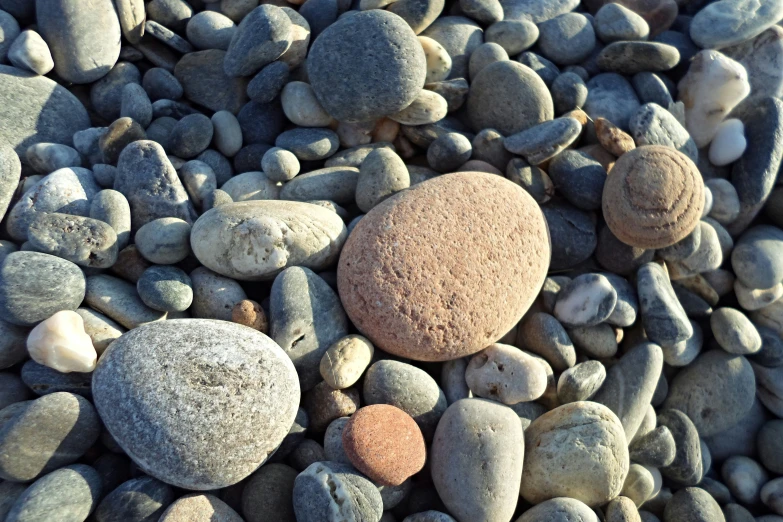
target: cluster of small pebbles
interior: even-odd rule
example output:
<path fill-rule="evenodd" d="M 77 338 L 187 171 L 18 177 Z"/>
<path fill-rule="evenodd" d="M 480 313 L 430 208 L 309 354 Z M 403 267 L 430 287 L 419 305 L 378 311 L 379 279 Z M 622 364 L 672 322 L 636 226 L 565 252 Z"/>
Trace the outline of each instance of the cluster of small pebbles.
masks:
<path fill-rule="evenodd" d="M 0 0 L 0 522 L 783 522 L 783 177 L 783 0 Z"/>

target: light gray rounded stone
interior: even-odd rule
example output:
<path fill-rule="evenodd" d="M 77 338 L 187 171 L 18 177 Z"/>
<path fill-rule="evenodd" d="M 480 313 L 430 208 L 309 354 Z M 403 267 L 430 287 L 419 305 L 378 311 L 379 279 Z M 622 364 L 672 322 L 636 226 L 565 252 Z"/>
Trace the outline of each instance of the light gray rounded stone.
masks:
<path fill-rule="evenodd" d="M 705 490 L 695 487 L 689 487 L 677 491 L 667 503 L 664 511 L 663 518 L 663 522 L 727 522 L 718 503 Z"/>
<path fill-rule="evenodd" d="M 117 238 L 117 248 L 121 250 L 126 247 L 130 240 L 131 222 L 131 215 L 129 203 L 125 197 L 120 192 L 110 189 L 106 189 L 98 192 L 92 200 L 90 207 L 89 217 L 107 223 L 115 231 Z"/>
<path fill-rule="evenodd" d="M 33 169 L 42 174 L 48 174 L 62 168 L 73 167 L 82 167 L 82 162 L 78 151 L 66 145 L 54 143 L 37 143 L 27 148 L 25 152 L 25 158 L 27 162 Z"/>
<path fill-rule="evenodd" d="M 562 497 L 548 500 L 534 506 L 523 513 L 521 517 L 516 520 L 516 522 L 538 522 L 551 520 L 561 522 L 600 522 L 594 511 L 584 503 L 572 498 Z"/>
<path fill-rule="evenodd" d="M 650 145 L 661 145 L 673 148 L 688 156 L 694 163 L 698 161 L 698 148 L 686 129 L 668 110 L 654 103 L 647 103 L 639 108 L 630 121 L 630 129 L 637 146 Z"/>
<path fill-rule="evenodd" d="M 282 9 L 274 5 L 260 5 L 242 18 L 231 40 L 224 59 L 224 71 L 229 77 L 250 76 L 278 58 L 289 48 L 292 42 L 292 24 L 290 19 Z"/>
<path fill-rule="evenodd" d="M 137 520 L 145 522 L 156 522 L 164 511 L 176 498 L 174 491 L 169 485 L 149 476 L 143 476 L 125 482 L 104 497 L 93 515 L 96 522 L 123 522 L 129 520 Z"/>
<path fill-rule="evenodd" d="M 130 117 L 144 128 L 148 127 L 152 120 L 153 116 L 153 108 L 149 97 L 142 86 L 136 83 L 129 83 L 123 87 L 122 93 L 120 113 L 120 117 Z"/>
<path fill-rule="evenodd" d="M 521 20 L 510 20 L 506 19 L 494 23 L 487 28 L 484 34 L 486 42 L 496 43 L 505 49 L 509 56 L 514 56 L 530 48 L 537 40 L 539 36 L 539 30 L 537 25 L 527 19 Z"/>
<path fill-rule="evenodd" d="M 82 464 L 74 464 L 54 471 L 42 477 L 31 485 L 19 496 L 5 519 L 9 522 L 41 522 L 55 518 L 63 522 L 83 522 L 95 508 L 103 490 L 102 480 L 98 472 L 92 467 Z"/>
<path fill-rule="evenodd" d="M 725 461 L 721 467 L 720 472 L 723 480 L 734 498 L 743 504 L 748 505 L 758 504 L 760 500 L 759 496 L 762 486 L 770 480 L 768 472 L 757 461 L 745 456 L 732 456 Z"/>
<path fill-rule="evenodd" d="M 664 426 L 658 426 L 651 431 L 633 440 L 629 447 L 629 454 L 632 461 L 658 468 L 670 465 L 674 460 L 676 453 L 676 448 L 674 439 L 672 434 L 668 427 Z"/>
<path fill-rule="evenodd" d="M 231 41 L 233 36 L 238 29 L 232 20 L 219 12 L 206 10 L 196 14 L 188 20 L 186 29 L 186 33 L 188 41 L 200 50 L 209 49 L 213 49 L 228 50 Z"/>
<path fill-rule="evenodd" d="M 783 230 L 769 225 L 761 225 L 750 228 L 739 237 L 731 254 L 731 264 L 734 272 L 743 285 L 752 289 L 763 289 L 770 288 L 783 281 Z"/>
<path fill-rule="evenodd" d="M 138 229 L 134 239 L 136 246 L 143 257 L 154 264 L 172 264 L 180 262 L 187 257 L 190 252 L 190 246 L 189 241 L 192 227 L 187 221 L 173 217 L 166 217 L 150 221 Z"/>
<path fill-rule="evenodd" d="M 113 343 L 100 360 L 93 377 L 93 392 L 95 403 L 108 430 L 123 449 L 146 472 L 168 483 L 189 489 L 208 490 L 232 485 L 249 475 L 264 462 L 285 437 L 296 415 L 300 394 L 295 368 L 279 346 L 258 331 L 232 323 L 198 319 L 183 319 L 146 325 L 132 330 Z"/>
<path fill-rule="evenodd" d="M 526 444 L 519 419 L 512 409 L 494 402 L 482 399 L 461 399 L 447 409 L 438 425 L 429 455 L 432 478 L 439 496 L 450 512 L 460 520 L 510 520 L 515 510 L 518 499 Z"/>
<path fill-rule="evenodd" d="M 161 321 L 166 318 L 166 314 L 152 309 L 146 306 L 137 293 L 136 286 L 124 280 L 104 274 L 90 276 L 86 281 L 86 293 L 84 298 L 87 305 L 111 318 L 125 327 L 130 329 L 149 322 Z"/>
<path fill-rule="evenodd" d="M 62 310 L 76 310 L 84 297 L 86 285 L 84 275 L 77 265 L 69 261 L 43 253 L 24 251 L 8 254 L 0 267 L 0 319 L 19 326 L 31 326 L 50 317 L 55 313 Z"/>
<path fill-rule="evenodd" d="M 742 311 L 727 307 L 720 307 L 710 315 L 710 323 L 712 332 L 719 345 L 726 351 L 733 354 L 746 355 L 758 352 L 762 346 L 762 340 L 757 329 Z"/>
<path fill-rule="evenodd" d="M 606 3 L 595 14 L 595 29 L 598 36 L 604 43 L 609 43 L 621 40 L 644 40 L 648 38 L 650 30 L 648 23 L 639 15 L 621 4 L 613 3 Z"/>
<path fill-rule="evenodd" d="M 116 262 L 118 252 L 117 237 L 116 233 L 110 225 L 96 219 L 57 213 L 38 214 L 28 229 L 28 241 L 35 250 L 62 258 L 82 266 L 92 268 L 108 268 Z"/>
<path fill-rule="evenodd" d="M 188 309 L 193 301 L 193 291 L 190 277 L 181 269 L 170 266 L 153 266 L 144 271 L 137 283 L 137 290 L 142 301 L 152 309 L 167 312 L 180 312 Z"/>
<path fill-rule="evenodd" d="M 560 65 L 570 65 L 580 63 L 590 55 L 596 43 L 596 37 L 591 20 L 581 13 L 565 13 L 539 24 L 540 35 L 537 43 L 542 55 Z"/>
<path fill-rule="evenodd" d="M 293 504 L 297 522 L 340 522 L 346 520 L 359 520 L 371 522 L 378 522 L 383 514 L 383 504 L 380 492 L 375 485 L 348 465 L 331 462 L 315 462 L 296 477 L 293 492 Z"/>
<path fill-rule="evenodd" d="M 340 205 L 348 205 L 354 203 L 356 198 L 356 189 L 360 173 L 358 168 L 347 166 L 334 166 L 315 170 L 298 175 L 286 183 L 280 191 L 280 199 L 294 201 L 328 200 Z"/>
<path fill-rule="evenodd" d="M 202 264 L 220 274 L 240 280 L 270 280 L 286 267 L 296 265 L 320 271 L 334 263 L 347 236 L 347 231 L 341 218 L 330 210 L 306 203 L 286 201 L 248 201 L 221 205 L 203 214 L 194 225 L 191 234 L 191 244 L 194 253 Z"/>
<path fill-rule="evenodd" d="M 696 13 L 689 27 L 689 34 L 691 38 L 699 47 L 707 49 L 717 49 L 742 43 L 753 38 L 783 18 L 783 1 L 777 0 L 770 0 L 762 2 L 756 2 L 752 0 L 722 0 L 708 5 Z"/>
<path fill-rule="evenodd" d="M 4 217 L 19 184 L 22 169 L 20 160 L 16 153 L 6 141 L 0 138 L 0 220 Z"/>
<path fill-rule="evenodd" d="M 300 168 L 299 161 L 294 154 L 289 151 L 277 147 L 273 147 L 264 154 L 261 161 L 261 168 L 268 178 L 274 181 L 281 182 L 289 181 L 299 174 Z M 333 166 L 327 163 L 327 167 Z"/>
<path fill-rule="evenodd" d="M 94 82 L 107 74 L 117 61 L 120 51 L 120 25 L 112 0 L 92 0 L 89 4 L 78 0 L 36 0 L 36 19 L 38 30 L 52 52 L 57 74 L 66 81 L 80 84 Z"/>
<path fill-rule="evenodd" d="M 258 171 L 251 171 L 242 173 L 234 176 L 221 186 L 221 190 L 225 192 L 236 202 L 256 200 L 270 200 L 279 199 L 280 192 L 280 188 L 277 183 L 269 179 L 264 172 Z"/>
<path fill-rule="evenodd" d="M 562 372 L 558 379 L 557 390 L 557 395 L 561 404 L 589 400 L 598 392 L 605 380 L 606 376 L 606 370 L 601 362 L 592 360 L 580 363 Z"/>
<path fill-rule="evenodd" d="M 682 485 L 696 485 L 701 481 L 704 475 L 703 463 L 699 433 L 688 415 L 677 409 L 663 409 L 657 417 L 657 425 L 667 427 L 671 432 L 675 442 L 675 456 L 671 464 L 660 469 L 661 473 L 666 477 Z"/>
<path fill-rule="evenodd" d="M 402 159 L 393 151 L 387 148 L 380 148 L 371 152 L 362 162 L 356 187 L 356 203 L 362 212 L 367 213 L 375 206 L 386 199 L 410 186 L 410 179 L 408 171 Z"/>

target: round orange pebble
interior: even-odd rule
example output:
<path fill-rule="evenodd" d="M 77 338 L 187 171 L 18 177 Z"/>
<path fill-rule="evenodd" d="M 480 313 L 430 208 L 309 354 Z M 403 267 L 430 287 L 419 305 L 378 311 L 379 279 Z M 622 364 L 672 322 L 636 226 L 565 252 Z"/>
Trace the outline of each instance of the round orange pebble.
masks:
<path fill-rule="evenodd" d="M 426 459 L 426 449 L 423 436 L 418 426 L 412 417 L 398 408 L 389 405 L 380 404 L 363 407 L 356 411 L 345 425 L 342 436 L 343 448 L 348 458 L 355 468 L 377 483 L 388 486 L 397 486 L 422 469 Z"/>

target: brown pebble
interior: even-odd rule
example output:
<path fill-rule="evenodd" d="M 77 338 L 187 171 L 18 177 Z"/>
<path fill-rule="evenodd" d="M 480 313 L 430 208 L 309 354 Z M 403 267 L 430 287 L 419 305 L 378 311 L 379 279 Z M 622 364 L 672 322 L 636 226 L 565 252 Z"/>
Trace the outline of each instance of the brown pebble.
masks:
<path fill-rule="evenodd" d="M 687 236 L 698 224 L 704 205 L 703 181 L 697 167 L 688 157 L 672 148 L 654 145 L 640 147 L 619 157 L 604 186 L 602 205 L 605 221 L 615 236 L 626 244 L 640 248 L 657 249 L 672 245 Z"/>
<path fill-rule="evenodd" d="M 128 117 L 123 117 L 114 121 L 108 128 L 106 133 L 102 135 L 99 141 L 99 147 L 104 157 L 104 162 L 108 164 L 116 164 L 120 154 L 125 147 L 132 142 L 146 139 L 146 134 L 143 127 L 139 123 Z"/>
<path fill-rule="evenodd" d="M 310 429 L 315 432 L 323 432 L 333 420 L 353 414 L 360 406 L 360 397 L 357 388 L 348 388 L 340 390 L 334 390 L 327 383 L 322 381 L 306 394 L 303 402 L 303 406 L 308 416 L 310 423 Z"/>
<path fill-rule="evenodd" d="M 632 137 L 608 120 L 604 118 L 595 118 L 594 123 L 597 137 L 601 145 L 609 152 L 615 156 L 619 157 L 628 152 L 637 148 Z"/>
<path fill-rule="evenodd" d="M 614 166 L 617 158 L 609 152 L 602 146 L 599 144 L 592 144 L 579 148 L 578 150 L 587 154 L 600 163 L 606 170 L 608 174 Z"/>
<path fill-rule="evenodd" d="M 578 121 L 581 125 L 583 130 L 588 124 L 590 119 L 587 113 L 580 109 L 574 109 L 562 115 L 562 117 L 569 117 L 574 119 Z"/>
<path fill-rule="evenodd" d="M 426 460 L 426 448 L 423 436 L 418 426 L 412 417 L 400 409 L 390 405 L 378 404 L 361 408 L 347 421 L 342 434 L 343 450 L 355 468 L 374 481 L 385 486 L 398 486 L 423 468 Z"/>
<path fill-rule="evenodd" d="M 343 306 L 357 329 L 383 350 L 399 356 L 425 361 L 444 361 L 476 353 L 499 339 L 517 323 L 533 302 L 544 281 L 550 260 L 550 248 L 546 224 L 538 204 L 522 188 L 500 176 L 478 172 L 461 172 L 439 176 L 416 185 L 377 205 L 360 221 L 345 243 L 338 266 L 338 287 Z"/>
<path fill-rule="evenodd" d="M 232 310 L 232 321 L 239 324 L 252 328 L 266 334 L 268 333 L 268 322 L 265 313 L 260 304 L 252 300 L 246 299 L 235 304 Z"/>

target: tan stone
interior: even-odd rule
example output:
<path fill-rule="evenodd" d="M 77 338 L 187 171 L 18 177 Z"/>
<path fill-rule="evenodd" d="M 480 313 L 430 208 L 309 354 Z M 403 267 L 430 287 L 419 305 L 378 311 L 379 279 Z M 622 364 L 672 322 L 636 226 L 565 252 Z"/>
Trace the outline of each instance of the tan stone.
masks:
<path fill-rule="evenodd" d="M 625 154 L 618 159 L 604 186 L 602 205 L 605 220 L 613 234 L 625 244 L 642 248 L 661 248 L 674 244 L 689 234 L 699 222 L 704 203 L 703 181 L 696 165 L 682 153 L 666 146 L 643 146 Z"/>
<path fill-rule="evenodd" d="M 242 522 L 242 518 L 230 507 L 225 503 L 213 495 L 207 494 L 191 494 L 182 497 L 168 507 L 159 520 L 159 522 Z"/>
<path fill-rule="evenodd" d="M 596 118 L 594 122 L 597 137 L 601 145 L 610 153 L 618 157 L 636 148 L 635 142 L 631 136 L 605 118 Z"/>
<path fill-rule="evenodd" d="M 232 310 L 232 322 L 247 326 L 268 335 L 268 321 L 264 311 L 259 303 L 248 299 L 244 299 L 235 304 Z"/>
<path fill-rule="evenodd" d="M 550 246 L 546 224 L 538 205 L 522 188 L 497 175 L 475 172 L 462 172 L 444 175 L 416 185 L 376 206 L 358 223 L 343 248 L 338 267 L 338 287 L 342 302 L 354 325 L 377 346 L 388 352 L 417 360 L 442 361 L 473 354 L 498 340 L 517 323 L 533 302 L 544 281 L 550 260 Z"/>

